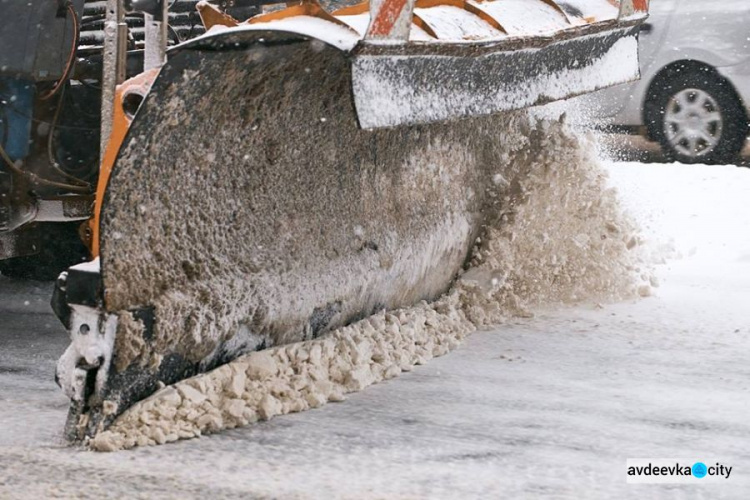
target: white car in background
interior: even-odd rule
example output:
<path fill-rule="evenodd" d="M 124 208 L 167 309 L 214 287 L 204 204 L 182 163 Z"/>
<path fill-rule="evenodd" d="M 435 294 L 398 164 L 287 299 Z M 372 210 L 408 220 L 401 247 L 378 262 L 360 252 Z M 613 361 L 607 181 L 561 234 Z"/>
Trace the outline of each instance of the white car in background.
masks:
<path fill-rule="evenodd" d="M 659 143 L 668 159 L 686 163 L 721 163 L 735 161 L 747 138 L 750 104 L 750 0 L 651 0 L 650 18 L 641 33 L 640 59 L 642 76 L 641 81 L 601 91 L 579 99 L 593 123 L 614 131 L 638 132 Z"/>

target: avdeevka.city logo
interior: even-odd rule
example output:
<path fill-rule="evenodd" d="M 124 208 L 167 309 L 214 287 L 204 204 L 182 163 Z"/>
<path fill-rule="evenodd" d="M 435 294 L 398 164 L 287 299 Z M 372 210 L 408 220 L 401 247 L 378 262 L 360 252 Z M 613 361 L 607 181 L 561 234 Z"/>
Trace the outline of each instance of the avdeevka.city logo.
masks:
<path fill-rule="evenodd" d="M 705 482 L 715 482 L 728 480 L 732 473 L 733 467 L 719 461 L 711 461 L 676 459 L 627 459 L 627 483 L 694 483 L 698 481 Z"/>
<path fill-rule="evenodd" d="M 690 472 L 694 477 L 698 478 L 702 478 L 706 476 L 708 472 L 707 467 L 703 462 L 696 462 L 692 467 Z M 728 473 L 729 475 L 731 472 L 731 467 Z"/>

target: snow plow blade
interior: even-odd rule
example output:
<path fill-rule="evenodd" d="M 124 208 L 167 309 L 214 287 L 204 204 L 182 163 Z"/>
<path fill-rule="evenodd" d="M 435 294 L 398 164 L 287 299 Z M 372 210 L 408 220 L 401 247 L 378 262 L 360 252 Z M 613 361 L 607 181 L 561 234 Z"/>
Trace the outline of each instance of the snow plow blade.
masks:
<path fill-rule="evenodd" d="M 59 278 L 52 305 L 71 335 L 71 345 L 58 363 L 57 378 L 72 402 L 65 434 L 72 441 L 84 440 L 107 428 L 121 412 L 164 386 L 214 368 L 251 351 L 312 338 L 383 309 L 396 309 L 444 294 L 467 259 L 484 222 L 491 174 L 503 160 L 502 138 L 492 134 L 507 117 L 495 114 L 608 85 L 637 73 L 637 29 L 642 17 L 578 24 L 562 34 L 535 40 L 535 46 L 519 55 L 523 40 L 448 43 L 436 48 L 429 42 L 381 45 L 373 32 L 362 43 L 350 15 L 333 13 L 340 22 L 310 15 L 314 8 L 301 15 L 264 20 L 202 37 L 174 49 L 130 126 L 108 179 L 98 213 L 99 260 L 70 269 Z M 623 41 L 627 69 L 598 79 L 591 76 L 611 66 L 606 55 Z M 530 83 L 529 77 L 541 83 L 526 97 L 495 96 Z M 418 89 L 410 106 L 402 90 L 410 85 Z M 574 70 L 581 69 L 573 84 L 560 83 Z M 392 85 L 392 105 L 384 102 L 387 85 Z M 301 28 L 298 17 L 306 17 L 313 30 Z M 433 8 L 417 2 L 414 15 Z M 544 80 L 545 64 L 556 75 Z M 438 95 L 456 93 L 448 103 Z M 472 84 L 459 81 L 463 70 Z M 227 16 L 213 17 L 231 25 Z"/>
<path fill-rule="evenodd" d="M 613 20 L 547 36 L 507 38 L 486 44 L 475 44 L 470 50 L 459 44 L 364 45 L 353 59 L 353 93 L 361 127 L 368 128 L 421 124 L 521 109 L 572 97 L 633 80 L 639 77 L 637 27 L 629 23 L 618 23 Z"/>

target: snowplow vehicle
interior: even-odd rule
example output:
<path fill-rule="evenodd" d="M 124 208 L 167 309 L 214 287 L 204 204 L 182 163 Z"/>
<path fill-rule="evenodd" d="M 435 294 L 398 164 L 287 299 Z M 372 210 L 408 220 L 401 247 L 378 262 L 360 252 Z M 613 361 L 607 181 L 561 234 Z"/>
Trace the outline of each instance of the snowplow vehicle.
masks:
<path fill-rule="evenodd" d="M 71 343 L 57 365 L 57 380 L 71 400 L 66 436 L 73 441 L 86 440 L 110 426 L 116 417 L 163 386 L 212 369 L 249 352 L 313 338 L 381 310 L 403 307 L 438 297 L 450 287 L 486 222 L 490 168 L 507 161 L 497 129 L 508 112 L 589 92 L 638 78 L 638 32 L 648 10 L 644 0 L 381 0 L 326 9 L 313 0 L 304 0 L 239 20 L 205 1 L 197 5 L 207 33 L 170 50 L 165 63 L 118 87 L 109 142 L 101 169 L 92 224 L 94 261 L 70 268 L 58 278 L 52 306 L 70 334 Z M 134 94 L 138 103 L 136 112 L 125 111 Z"/>

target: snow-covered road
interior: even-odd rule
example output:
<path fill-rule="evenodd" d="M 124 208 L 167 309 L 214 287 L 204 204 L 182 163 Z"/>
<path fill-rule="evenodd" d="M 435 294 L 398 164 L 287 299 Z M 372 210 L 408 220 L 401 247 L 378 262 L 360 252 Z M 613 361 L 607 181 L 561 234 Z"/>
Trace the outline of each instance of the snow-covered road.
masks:
<path fill-rule="evenodd" d="M 750 307 L 750 168 L 620 163 L 607 166 L 626 208 L 636 217 L 654 254 L 671 256 L 657 271 L 661 284 L 654 297 L 635 302 L 553 311 L 474 335 L 458 350 L 398 378 L 349 397 L 348 401 L 196 440 L 111 454 L 99 454 L 65 447 L 59 439 L 67 404 L 52 380 L 53 363 L 68 341 L 47 306 L 51 286 L 0 280 L 0 498 L 37 498 L 46 496 L 114 498 L 125 497 L 366 498 L 746 498 L 750 487 Z M 735 467 L 730 478 L 722 483 L 678 485 L 626 485 L 626 459 L 638 457 L 718 460 Z"/>

